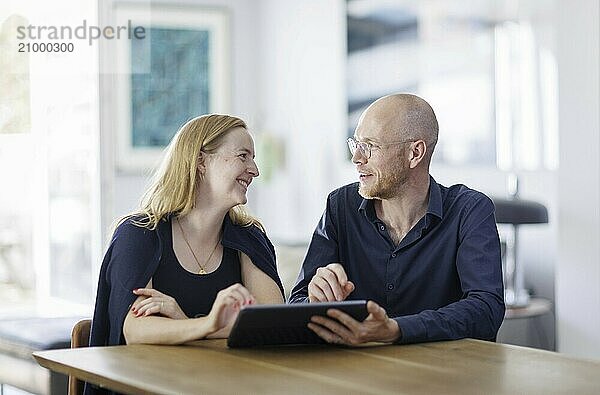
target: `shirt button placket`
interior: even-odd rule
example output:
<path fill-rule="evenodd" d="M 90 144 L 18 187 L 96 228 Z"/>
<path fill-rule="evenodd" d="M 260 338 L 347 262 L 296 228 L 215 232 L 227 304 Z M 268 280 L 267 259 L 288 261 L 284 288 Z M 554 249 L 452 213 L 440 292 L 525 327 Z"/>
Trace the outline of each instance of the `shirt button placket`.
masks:
<path fill-rule="evenodd" d="M 393 283 L 390 283 L 386 284 L 386 288 L 389 292 L 390 291 L 394 290 L 395 287 Z M 397 257 L 397 253 L 395 252 L 391 253 L 389 263 L 390 264 L 392 264 L 392 260 Z M 386 295 L 386 299 L 388 303 L 389 303 L 391 299 L 391 294 L 390 296 L 388 292 L 388 295 Z"/>

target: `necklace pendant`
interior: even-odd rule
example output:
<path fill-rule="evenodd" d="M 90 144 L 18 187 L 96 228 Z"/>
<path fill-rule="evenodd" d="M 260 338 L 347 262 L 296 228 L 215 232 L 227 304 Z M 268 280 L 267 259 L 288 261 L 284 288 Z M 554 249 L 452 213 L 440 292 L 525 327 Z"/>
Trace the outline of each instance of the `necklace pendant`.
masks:
<path fill-rule="evenodd" d="M 201 275 L 207 274 L 207 273 L 204 268 L 200 268 L 199 272 L 197 273 Z"/>

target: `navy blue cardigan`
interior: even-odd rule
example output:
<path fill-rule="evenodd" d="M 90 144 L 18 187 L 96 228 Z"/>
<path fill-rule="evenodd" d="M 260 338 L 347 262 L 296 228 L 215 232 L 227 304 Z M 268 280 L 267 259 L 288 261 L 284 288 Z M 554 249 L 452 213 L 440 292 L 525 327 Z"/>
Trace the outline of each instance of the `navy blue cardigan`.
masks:
<path fill-rule="evenodd" d="M 101 265 L 95 308 L 90 337 L 90 346 L 104 346 L 124 344 L 123 325 L 128 310 L 137 297 L 132 289 L 145 287 L 157 269 L 163 250 L 163 243 L 157 230 L 151 230 L 134 225 L 130 218 L 117 227 Z M 264 233 L 255 226 L 242 226 L 233 224 L 227 214 L 223 223 L 222 245 L 245 253 L 256 266 L 275 281 L 284 295 L 282 284 L 277 272 L 274 247 Z M 168 226 L 169 222 L 162 220 L 157 227 Z"/>

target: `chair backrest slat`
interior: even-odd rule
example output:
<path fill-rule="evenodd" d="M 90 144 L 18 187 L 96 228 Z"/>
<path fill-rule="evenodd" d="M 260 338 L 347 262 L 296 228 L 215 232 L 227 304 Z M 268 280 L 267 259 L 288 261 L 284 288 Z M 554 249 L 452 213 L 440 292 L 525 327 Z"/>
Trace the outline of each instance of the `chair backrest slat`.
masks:
<path fill-rule="evenodd" d="M 88 347 L 89 345 L 89 340 L 91 325 L 91 319 L 83 319 L 76 323 L 73 328 L 71 336 L 71 348 Z M 68 395 L 79 395 L 83 394 L 84 382 L 77 379 L 73 376 L 69 375 L 69 382 Z"/>

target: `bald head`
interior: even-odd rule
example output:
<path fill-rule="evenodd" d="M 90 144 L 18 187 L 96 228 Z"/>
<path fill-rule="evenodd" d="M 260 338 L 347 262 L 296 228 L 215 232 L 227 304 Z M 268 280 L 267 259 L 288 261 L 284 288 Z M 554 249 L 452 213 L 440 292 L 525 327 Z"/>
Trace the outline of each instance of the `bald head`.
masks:
<path fill-rule="evenodd" d="M 426 101 L 415 95 L 402 93 L 385 96 L 377 100 L 370 105 L 361 116 L 359 123 L 359 127 L 363 126 L 369 128 L 380 128 L 390 133 L 389 139 L 393 140 L 423 140 L 427 147 L 427 158 L 430 160 L 437 142 L 439 127 L 434 111 Z"/>

